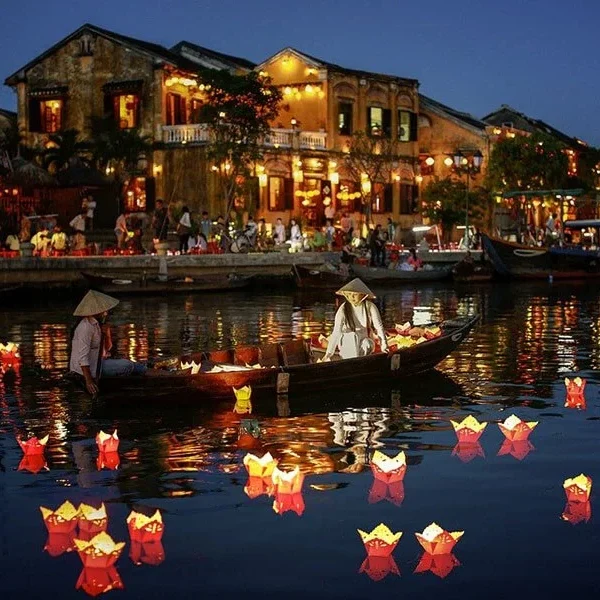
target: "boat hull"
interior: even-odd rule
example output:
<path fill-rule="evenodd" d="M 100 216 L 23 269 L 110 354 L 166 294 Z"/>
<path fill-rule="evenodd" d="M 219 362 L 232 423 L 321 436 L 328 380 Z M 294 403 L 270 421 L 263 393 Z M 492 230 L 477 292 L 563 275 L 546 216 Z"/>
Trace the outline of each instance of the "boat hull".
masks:
<path fill-rule="evenodd" d="M 365 281 L 387 284 L 417 283 L 422 282 L 441 281 L 449 278 L 451 274 L 450 268 L 443 268 L 427 270 L 411 271 L 406 271 L 390 269 L 378 267 L 371 267 L 360 265 L 353 265 L 353 270 L 356 276 Z"/>
<path fill-rule="evenodd" d="M 293 265 L 293 272 L 296 283 L 299 288 L 314 289 L 337 289 L 345 284 L 350 278 L 337 272 L 315 269 L 297 265 Z"/>

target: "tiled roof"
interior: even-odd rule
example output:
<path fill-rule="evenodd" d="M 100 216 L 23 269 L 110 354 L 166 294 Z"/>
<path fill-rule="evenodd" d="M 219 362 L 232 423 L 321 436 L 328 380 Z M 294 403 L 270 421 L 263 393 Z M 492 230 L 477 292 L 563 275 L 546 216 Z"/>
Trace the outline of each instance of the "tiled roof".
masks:
<path fill-rule="evenodd" d="M 430 109 L 435 112 L 441 113 L 465 124 L 483 131 L 486 127 L 486 123 L 474 116 L 468 113 L 459 111 L 445 105 L 422 94 L 419 94 L 420 100 L 420 108 L 424 110 Z"/>
<path fill-rule="evenodd" d="M 247 59 L 226 54 L 200 46 L 196 44 L 183 40 L 171 48 L 170 49 L 171 52 L 181 55 L 184 49 L 187 48 L 196 54 L 207 57 L 209 59 L 217 61 L 233 67 L 252 70 L 257 64 Z"/>

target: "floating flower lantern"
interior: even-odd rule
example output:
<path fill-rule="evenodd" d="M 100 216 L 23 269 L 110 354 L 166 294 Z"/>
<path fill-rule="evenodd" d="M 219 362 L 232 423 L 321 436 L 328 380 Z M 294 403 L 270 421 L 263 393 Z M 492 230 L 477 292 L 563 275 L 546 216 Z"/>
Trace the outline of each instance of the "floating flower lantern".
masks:
<path fill-rule="evenodd" d="M 115 429 L 112 435 L 106 433 L 101 430 L 96 436 L 96 443 L 100 452 L 117 452 L 119 445 L 119 439 L 117 434 L 117 430 Z"/>
<path fill-rule="evenodd" d="M 463 463 L 467 463 L 478 457 L 485 458 L 484 450 L 479 442 L 470 443 L 468 442 L 459 442 L 454 446 L 452 453 L 453 456 L 457 456 Z"/>
<path fill-rule="evenodd" d="M 72 551 L 75 547 L 74 542 L 75 533 L 72 531 L 68 533 L 49 533 L 44 549 L 51 557 L 57 557 L 63 554 L 63 553 Z"/>
<path fill-rule="evenodd" d="M 293 470 L 288 472 L 279 470 L 275 465 L 272 474 L 272 479 L 276 493 L 283 494 L 295 494 L 301 492 L 304 480 L 304 474 L 300 473 L 299 467 L 295 467 Z"/>
<path fill-rule="evenodd" d="M 368 533 L 359 529 L 358 532 L 362 540 L 368 555 L 370 556 L 387 557 L 392 553 L 402 536 L 402 532 L 393 533 L 385 524 L 381 523 L 370 532 Z"/>
<path fill-rule="evenodd" d="M 80 533 L 84 532 L 91 535 L 94 535 L 102 531 L 106 531 L 108 523 L 108 517 L 104 503 L 98 508 L 82 503 L 79 507 L 79 515 L 78 522 Z"/>
<path fill-rule="evenodd" d="M 152 516 L 149 517 L 142 513 L 132 511 L 127 518 L 127 523 L 131 540 L 143 543 L 161 541 L 164 530 L 164 525 L 160 511 L 157 509 Z"/>
<path fill-rule="evenodd" d="M 124 542 L 115 543 L 111 536 L 105 532 L 100 532 L 88 541 L 75 538 L 74 542 L 79 556 L 85 568 L 86 567 L 99 568 L 104 569 L 113 566 L 118 559 L 125 545 Z"/>
<path fill-rule="evenodd" d="M 497 423 L 500 429 L 506 438 L 512 441 L 519 441 L 526 440 L 535 427 L 538 425 L 538 422 L 525 422 L 516 416 L 512 415 L 502 423 Z"/>
<path fill-rule="evenodd" d="M 569 522 L 574 525 L 583 522 L 588 522 L 591 518 L 592 514 L 591 503 L 588 501 L 583 502 L 575 501 L 568 501 L 566 504 L 561 517 L 564 520 Z"/>
<path fill-rule="evenodd" d="M 403 481 L 399 481 L 389 484 L 375 478 L 369 491 L 368 502 L 371 504 L 386 500 L 397 506 L 401 505 L 404 499 L 404 485 Z"/>
<path fill-rule="evenodd" d="M 100 452 L 97 458 L 97 468 L 99 471 L 105 468 L 111 470 L 115 470 L 119 467 L 120 461 L 120 457 L 118 452 Z"/>
<path fill-rule="evenodd" d="M 7 344 L 0 343 L 0 372 L 4 372 L 10 369 L 17 371 L 19 370 L 21 357 L 20 356 L 19 346 L 12 342 L 5 343 Z"/>
<path fill-rule="evenodd" d="M 45 458 L 43 454 L 38 455 L 25 455 L 21 460 L 17 468 L 20 471 L 27 471 L 31 473 L 36 474 L 42 470 L 48 470 L 47 463 Z"/>
<path fill-rule="evenodd" d="M 592 487 L 592 478 L 583 474 L 581 474 L 576 477 L 566 479 L 563 484 L 567 499 L 568 502 L 585 502 L 589 501 Z"/>
<path fill-rule="evenodd" d="M 586 380 L 579 377 L 573 379 L 565 378 L 565 383 L 567 394 L 565 403 L 565 407 L 584 409 L 586 408 L 586 402 L 584 392 L 586 384 Z"/>
<path fill-rule="evenodd" d="M 406 461 L 406 456 L 403 451 L 399 452 L 395 457 L 390 457 L 379 451 L 377 449 L 371 458 L 371 467 L 373 474 L 376 479 L 388 484 L 395 483 L 403 480 L 407 468 Z"/>
<path fill-rule="evenodd" d="M 238 414 L 249 414 L 252 412 L 251 395 L 252 392 L 251 387 L 246 385 L 241 388 L 237 389 L 233 386 L 233 390 L 236 398 L 236 402 L 232 411 Z"/>
<path fill-rule="evenodd" d="M 301 492 L 291 494 L 275 492 L 273 507 L 274 512 L 281 515 L 289 511 L 295 512 L 298 516 L 302 516 L 305 509 L 305 503 Z"/>
<path fill-rule="evenodd" d="M 124 589 L 124 586 L 117 570 L 115 567 L 103 568 L 84 567 L 76 583 L 75 588 L 84 590 L 89 595 L 94 597 L 112 590 Z"/>
<path fill-rule="evenodd" d="M 149 542 L 143 543 L 132 540 L 129 555 L 130 559 L 137 565 L 146 564 L 152 566 L 158 566 L 165 560 L 165 552 L 161 541 Z"/>
<path fill-rule="evenodd" d="M 505 439 L 497 454 L 498 456 L 505 455 L 511 455 L 518 460 L 523 460 L 535 448 L 529 440 L 513 441 Z"/>
<path fill-rule="evenodd" d="M 431 523 L 422 533 L 415 533 L 415 536 L 427 554 L 436 555 L 450 554 L 456 544 L 463 535 L 465 531 L 448 532 L 435 523 Z"/>
<path fill-rule="evenodd" d="M 380 581 L 390 574 L 400 575 L 400 571 L 394 559 L 391 555 L 386 556 L 367 556 L 361 565 L 358 573 L 365 573 L 374 581 Z"/>
<path fill-rule="evenodd" d="M 49 533 L 70 533 L 77 527 L 79 513 L 78 509 L 71 503 L 67 500 L 54 511 L 42 506 L 40 508 L 44 522 Z"/>
<path fill-rule="evenodd" d="M 17 437 L 17 441 L 26 456 L 43 455 L 49 438 L 49 434 L 44 437 L 39 439 L 36 437 L 31 437 L 24 442 L 23 442 L 21 438 Z"/>
<path fill-rule="evenodd" d="M 255 419 L 242 419 L 240 425 L 238 440 L 238 448 L 249 449 L 260 447 L 261 443 L 260 440 L 261 430 L 258 421 Z"/>
<path fill-rule="evenodd" d="M 452 420 L 450 421 L 455 431 L 459 443 L 473 443 L 477 442 L 485 429 L 488 423 L 480 423 L 476 418 L 469 414 L 464 420 L 459 423 Z"/>
<path fill-rule="evenodd" d="M 414 573 L 422 573 L 430 571 L 440 578 L 444 578 L 448 576 L 456 566 L 460 566 L 460 563 L 453 553 L 433 555 L 425 552 L 422 556 L 419 563 L 415 569 Z"/>
<path fill-rule="evenodd" d="M 277 462 L 269 452 L 268 452 L 260 458 L 250 453 L 246 454 L 243 460 L 243 463 L 247 470 L 250 477 L 255 477 L 264 478 L 271 477 L 277 464 Z"/>
<path fill-rule="evenodd" d="M 186 370 L 191 369 L 191 375 L 195 375 L 199 373 L 202 365 L 193 361 L 191 362 L 181 362 L 180 365 L 180 369 L 182 370 Z"/>
<path fill-rule="evenodd" d="M 265 495 L 270 496 L 273 492 L 274 488 L 271 476 L 265 477 L 250 476 L 247 481 L 244 487 L 244 492 L 250 499 L 254 499 L 260 496 Z"/>
<path fill-rule="evenodd" d="M 397 334 L 405 336 L 409 336 L 410 335 L 410 331 L 412 328 L 412 326 L 410 322 L 406 322 L 403 324 L 396 324 L 395 327 Z"/>

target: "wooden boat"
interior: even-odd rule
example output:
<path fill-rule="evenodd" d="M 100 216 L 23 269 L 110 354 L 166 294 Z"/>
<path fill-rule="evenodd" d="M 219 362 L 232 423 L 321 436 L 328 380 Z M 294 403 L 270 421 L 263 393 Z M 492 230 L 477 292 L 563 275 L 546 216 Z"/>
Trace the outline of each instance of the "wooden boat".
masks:
<path fill-rule="evenodd" d="M 19 285 L 0 286 L 0 301 L 4 302 L 8 302 L 17 298 L 23 290 L 23 284 L 17 284 Z"/>
<path fill-rule="evenodd" d="M 343 286 L 350 278 L 349 276 L 337 271 L 330 270 L 326 268 L 312 268 L 294 264 L 292 270 L 297 286 L 301 288 L 322 289 L 337 289 Z"/>
<path fill-rule="evenodd" d="M 252 386 L 252 399 L 268 393 L 271 398 L 276 393 L 299 393 L 362 384 L 366 382 L 383 383 L 416 375 L 431 370 L 454 350 L 468 335 L 479 317 L 470 317 L 441 322 L 442 336 L 390 353 L 376 353 L 363 357 L 342 360 L 338 356 L 329 362 L 316 362 L 324 354 L 324 350 L 311 347 L 307 340 L 298 340 L 188 355 L 179 359 L 184 362 L 193 361 L 202 365 L 199 373 L 192 375 L 189 369 L 159 372 L 153 375 L 100 378 L 100 395 L 108 400 L 115 398 L 123 403 L 138 395 L 145 400 L 169 397 L 195 402 L 202 399 L 234 398 L 232 387 Z M 259 364 L 260 368 L 246 367 Z"/>
<path fill-rule="evenodd" d="M 133 275 L 121 274 L 109 274 L 89 272 L 80 273 L 86 280 L 91 288 L 113 295 L 146 294 L 179 293 L 223 291 L 240 289 L 248 286 L 251 281 L 251 277 L 241 276 L 235 274 L 223 275 L 200 275 L 194 278 L 169 278 L 165 281 L 160 281 L 154 277 L 142 277 L 138 274 Z"/>
<path fill-rule="evenodd" d="M 381 267 L 372 267 L 354 264 L 352 268 L 355 275 L 365 281 L 385 284 L 408 283 L 413 283 L 437 281 L 441 281 L 450 277 L 451 273 L 451 268 L 447 267 L 428 269 L 424 269 L 416 271 L 406 271 L 394 269 L 389 269 Z"/>
<path fill-rule="evenodd" d="M 482 233 L 482 242 L 489 258 L 498 274 L 521 279 L 547 279 L 551 277 L 555 279 L 586 279 L 600 277 L 600 251 L 586 249 L 580 246 L 550 247 L 543 247 L 527 246 L 493 238 Z"/>
<path fill-rule="evenodd" d="M 494 273 L 493 269 L 487 264 L 483 264 L 475 262 L 467 263 L 464 261 L 460 261 L 452 270 L 452 276 L 454 281 L 458 283 L 477 283 L 488 282 L 492 280 Z"/>

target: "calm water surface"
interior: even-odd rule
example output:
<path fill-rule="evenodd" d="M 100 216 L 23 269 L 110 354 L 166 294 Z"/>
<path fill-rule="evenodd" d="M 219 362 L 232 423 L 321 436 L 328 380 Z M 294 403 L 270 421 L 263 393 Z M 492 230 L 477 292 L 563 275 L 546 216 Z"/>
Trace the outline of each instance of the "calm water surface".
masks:
<path fill-rule="evenodd" d="M 94 573 L 100 585 L 124 588 L 105 592 L 114 598 L 240 598 L 369 598 L 380 594 L 392 597 L 488 598 L 586 596 L 600 590 L 597 565 L 600 537 L 595 490 L 589 507 L 572 507 L 565 521 L 564 479 L 583 472 L 600 482 L 598 377 L 600 309 L 597 291 L 586 286 L 536 284 L 463 288 L 432 287 L 380 293 L 380 305 L 387 326 L 413 319 L 413 306 L 428 307 L 431 320 L 479 312 L 483 319 L 468 340 L 433 373 L 397 387 L 371 387 L 323 395 L 315 381 L 314 395 L 279 399 L 253 407 L 261 438 L 240 435 L 240 419 L 229 404 L 195 406 L 192 397 L 167 407 L 128 401 L 127 396 L 113 406 L 93 405 L 85 397 L 61 385 L 59 376 L 67 364 L 73 302 L 63 300 L 7 308 L 0 312 L 0 340 L 19 342 L 23 356 L 20 376 L 0 382 L 0 590 L 3 598 L 82 598 L 87 593 L 75 586 L 88 578 L 75 551 L 61 552 L 70 541 L 49 539 L 38 506 L 55 509 L 64 501 L 107 506 L 110 536 L 127 544 L 113 572 Z M 140 360 L 199 349 L 328 333 L 334 310 L 331 296 L 255 292 L 232 295 L 124 300 L 113 315 L 114 336 L 119 354 Z M 306 477 L 301 495 L 274 510 L 274 498 L 248 480 L 242 459 L 248 451 L 261 455 L 269 450 L 287 469 L 298 465 Z M 161 509 L 166 526 L 161 547 L 131 545 L 125 519 L 132 508 Z M 434 521 L 451 531 L 465 530 L 452 558 L 426 563 L 414 534 Z M 393 554 L 395 564 L 368 562 L 356 528 L 369 531 L 381 522 L 404 534 Z M 392 456 L 404 449 L 409 461 L 403 488 L 375 484 L 368 461 L 376 448 Z M 47 467 L 36 474 L 17 469 L 23 456 L 14 436 L 51 435 L 46 452 Z M 540 421 L 527 446 L 503 449 L 503 436 L 495 423 L 514 413 L 526 421 Z M 476 449 L 455 448 L 456 438 L 449 421 L 470 414 L 489 423 Z M 95 434 L 117 428 L 121 439 L 118 468 L 98 470 Z M 587 410 L 565 409 L 564 376 L 576 374 L 587 378 Z"/>

